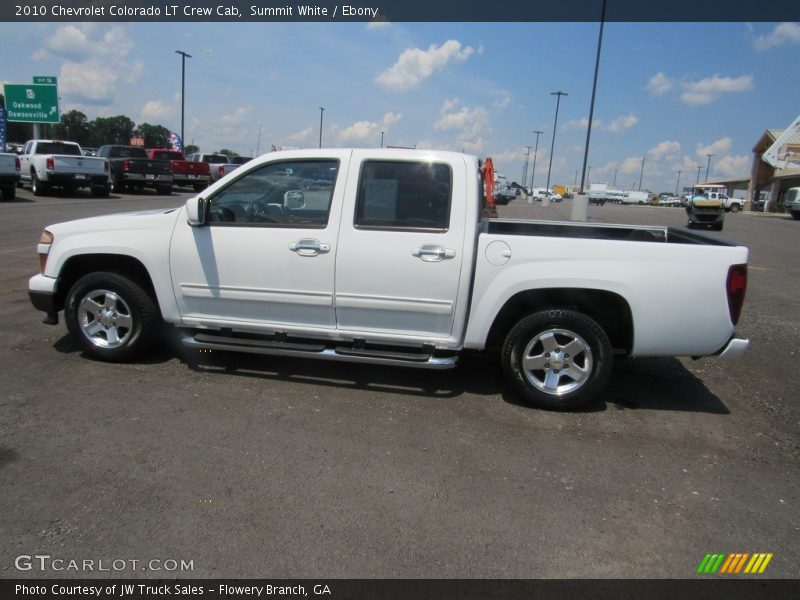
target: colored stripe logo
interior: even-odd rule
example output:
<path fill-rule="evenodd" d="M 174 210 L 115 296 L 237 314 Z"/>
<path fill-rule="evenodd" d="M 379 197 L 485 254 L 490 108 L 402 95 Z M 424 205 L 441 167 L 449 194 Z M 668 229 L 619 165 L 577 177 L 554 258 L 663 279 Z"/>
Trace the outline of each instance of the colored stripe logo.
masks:
<path fill-rule="evenodd" d="M 740 553 L 707 553 L 699 565 L 696 572 L 698 574 L 763 574 L 773 557 L 773 553 L 750 553 L 742 552 Z"/>

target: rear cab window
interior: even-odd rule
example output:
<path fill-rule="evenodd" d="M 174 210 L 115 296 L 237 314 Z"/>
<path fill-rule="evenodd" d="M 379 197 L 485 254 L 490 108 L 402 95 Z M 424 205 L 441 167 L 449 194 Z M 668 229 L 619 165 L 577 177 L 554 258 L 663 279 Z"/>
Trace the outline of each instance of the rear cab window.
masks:
<path fill-rule="evenodd" d="M 354 224 L 356 228 L 373 229 L 448 231 L 449 225 L 452 191 L 452 172 L 449 164 L 424 161 L 404 161 L 366 160 L 362 165 L 359 180 Z"/>

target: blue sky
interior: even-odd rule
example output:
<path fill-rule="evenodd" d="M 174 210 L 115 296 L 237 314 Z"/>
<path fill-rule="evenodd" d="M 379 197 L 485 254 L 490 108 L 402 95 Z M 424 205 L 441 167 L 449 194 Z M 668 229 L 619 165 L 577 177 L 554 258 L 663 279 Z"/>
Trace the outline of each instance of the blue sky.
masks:
<path fill-rule="evenodd" d="M 317 147 L 320 107 L 324 106 L 323 145 L 378 147 L 382 130 L 386 144 L 457 150 L 494 158 L 499 170 L 510 179 L 521 180 L 525 146 L 535 144 L 534 130 L 541 130 L 535 184 L 544 186 L 550 153 L 556 89 L 569 93 L 561 101 L 550 183 L 572 183 L 582 161 L 599 24 L 591 23 L 391 23 L 378 26 L 362 23 L 192 23 L 0 23 L 5 55 L 12 48 L 15 59 L 2 61 L 0 82 L 30 82 L 33 75 L 58 75 L 62 112 L 78 108 L 90 117 L 124 114 L 136 120 L 180 130 L 180 58 L 173 50 L 188 51 L 186 83 L 186 141 L 209 151 L 228 148 L 243 154 L 255 153 L 261 127 L 260 152 L 275 146 Z M 752 147 L 766 128 L 783 128 L 798 115 L 800 86 L 795 62 L 800 44 L 800 23 L 607 23 L 605 31 L 589 161 L 592 181 L 615 181 L 620 189 L 638 185 L 642 156 L 646 157 L 642 187 L 657 191 L 674 191 L 679 169 L 682 184 L 694 183 L 699 165 L 704 178 L 708 152 L 712 154 L 710 178 L 749 175 Z"/>

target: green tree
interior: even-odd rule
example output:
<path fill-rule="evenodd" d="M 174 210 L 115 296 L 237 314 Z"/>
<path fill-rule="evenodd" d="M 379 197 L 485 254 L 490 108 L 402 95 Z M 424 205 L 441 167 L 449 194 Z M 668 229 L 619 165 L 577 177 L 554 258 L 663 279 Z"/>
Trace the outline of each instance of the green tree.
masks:
<path fill-rule="evenodd" d="M 199 146 L 193 144 L 189 144 L 184 147 L 184 154 L 189 155 L 189 154 L 198 153 L 200 149 Z"/>
<path fill-rule="evenodd" d="M 142 123 L 137 128 L 136 133 L 144 138 L 144 143 L 146 148 L 171 148 L 170 135 L 170 130 L 160 125 L 153 125 L 146 123 Z"/>
<path fill-rule="evenodd" d="M 222 149 L 217 152 L 217 154 L 221 154 L 229 157 L 235 157 L 239 156 L 239 154 L 231 150 L 227 149 Z"/>
<path fill-rule="evenodd" d="M 98 117 L 89 123 L 89 145 L 93 147 L 98 147 L 107 144 L 129 144 L 134 130 L 134 122 L 126 116 L 119 115 L 112 117 Z"/>
<path fill-rule="evenodd" d="M 76 142 L 82 146 L 87 145 L 89 137 L 89 122 L 87 117 L 83 112 L 76 110 L 72 110 L 62 114 L 60 123 L 54 126 L 53 136 L 57 138 Z"/>

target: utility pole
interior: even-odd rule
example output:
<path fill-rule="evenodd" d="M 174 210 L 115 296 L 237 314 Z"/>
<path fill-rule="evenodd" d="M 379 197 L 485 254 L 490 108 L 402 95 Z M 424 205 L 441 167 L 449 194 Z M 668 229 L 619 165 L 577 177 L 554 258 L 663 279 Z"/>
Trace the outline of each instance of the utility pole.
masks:
<path fill-rule="evenodd" d="M 532 132 L 536 134 L 536 140 L 535 144 L 532 171 L 530 188 L 532 191 L 534 184 L 536 162 L 538 155 L 539 135 L 543 133 L 543 131 L 537 130 Z"/>
<path fill-rule="evenodd" d="M 555 138 L 557 126 L 557 122 L 560 103 L 560 97 L 568 95 L 568 94 L 559 90 L 550 94 L 557 96 L 557 104 L 555 113 L 553 134 L 551 144 L 550 153 L 550 157 L 548 169 L 548 174 L 546 184 L 546 189 L 549 190 L 550 188 L 549 184 L 550 180 L 553 156 Z"/>
<path fill-rule="evenodd" d="M 184 51 L 180 50 L 175 50 L 175 52 L 181 56 L 182 67 L 181 72 L 181 150 L 183 150 L 185 143 L 184 132 L 185 98 L 185 62 L 186 58 L 191 58 L 191 55 Z"/>
<path fill-rule="evenodd" d="M 384 142 L 384 131 L 381 131 L 381 140 L 380 147 L 383 148 Z"/>
<path fill-rule="evenodd" d="M 323 115 L 325 108 L 323 107 L 319 107 L 320 113 L 320 117 L 319 138 L 319 148 L 323 147 L 322 146 L 322 131 L 323 119 Z"/>
<path fill-rule="evenodd" d="M 640 175 L 638 190 L 641 191 L 643 174 L 644 167 L 645 161 L 645 156 L 643 155 L 642 159 Z"/>
<path fill-rule="evenodd" d="M 683 171 L 679 170 L 677 172 L 677 178 L 675 192 L 676 197 L 678 194 L 680 179 L 680 177 L 682 172 Z"/>
<path fill-rule="evenodd" d="M 618 169 L 615 169 L 614 174 L 613 182 L 612 184 L 612 188 L 615 188 L 616 184 L 616 180 L 618 171 Z"/>
<path fill-rule="evenodd" d="M 714 154 L 706 154 L 707 158 L 708 159 L 706 172 L 705 177 L 705 182 L 708 182 L 709 171 L 710 167 L 710 161 Z"/>
<path fill-rule="evenodd" d="M 530 152 L 532 148 L 531 146 L 524 146 L 527 150 L 526 155 L 525 153 L 525 158 L 522 177 L 522 182 L 523 188 L 526 184 L 527 180 L 527 174 L 530 155 Z"/>
<path fill-rule="evenodd" d="M 702 168 L 699 164 L 697 167 L 697 176 L 696 185 L 700 183 L 699 182 L 700 172 Z"/>

